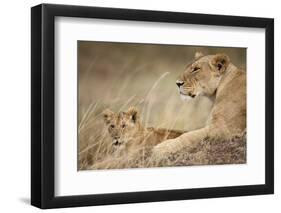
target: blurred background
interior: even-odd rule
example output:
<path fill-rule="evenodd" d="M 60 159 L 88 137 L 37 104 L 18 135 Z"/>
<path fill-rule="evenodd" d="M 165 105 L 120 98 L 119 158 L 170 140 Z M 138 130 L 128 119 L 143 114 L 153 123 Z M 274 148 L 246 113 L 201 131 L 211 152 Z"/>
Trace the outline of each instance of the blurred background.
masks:
<path fill-rule="evenodd" d="M 181 100 L 175 83 L 178 75 L 183 72 L 186 65 L 194 59 L 194 54 L 198 51 L 206 54 L 226 53 L 234 64 L 239 67 L 245 69 L 246 67 L 246 48 L 240 48 L 208 47 L 198 46 L 141 44 L 129 43 L 102 42 L 86 41 L 78 41 L 78 58 L 79 98 L 79 123 L 78 129 L 79 133 L 79 154 L 87 153 L 90 149 L 95 149 L 95 153 L 104 146 L 99 143 L 105 143 L 109 140 L 106 133 L 101 115 L 101 113 L 104 109 L 109 108 L 115 112 L 127 110 L 129 106 L 135 106 L 139 108 L 143 125 L 157 127 L 181 130 L 190 130 L 199 128 L 203 126 L 210 111 L 211 103 L 207 98 L 199 97 L 187 103 Z"/>

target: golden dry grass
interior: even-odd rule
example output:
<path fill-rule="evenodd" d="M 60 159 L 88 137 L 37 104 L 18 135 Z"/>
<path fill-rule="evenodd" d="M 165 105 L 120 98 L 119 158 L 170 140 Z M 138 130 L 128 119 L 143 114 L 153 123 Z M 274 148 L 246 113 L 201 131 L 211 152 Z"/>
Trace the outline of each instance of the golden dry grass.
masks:
<path fill-rule="evenodd" d="M 110 169 L 133 168 L 139 168 L 160 167 L 181 166 L 204 165 L 234 164 L 241 164 L 246 163 L 246 133 L 241 133 L 243 134 L 235 136 L 228 140 L 213 139 L 207 138 L 202 141 L 198 146 L 191 151 L 188 152 L 183 149 L 181 151 L 171 155 L 158 161 L 151 158 L 151 147 L 140 147 L 132 152 L 121 156 L 110 155 L 101 161 L 91 165 L 85 168 L 92 169 Z"/>
<path fill-rule="evenodd" d="M 213 148 L 219 146 L 209 146 L 209 141 L 198 148 L 198 153 L 186 156 L 184 152 L 174 160 L 162 162 L 149 162 L 150 149 L 139 147 L 135 152 L 125 156 L 115 156 L 101 114 L 104 109 L 109 108 L 116 112 L 125 110 L 130 106 L 135 106 L 139 108 L 142 122 L 146 128 L 150 126 L 188 131 L 203 126 L 211 107 L 211 103 L 208 99 L 203 97 L 190 103 L 185 103 L 180 100 L 175 83 L 177 77 L 192 58 L 196 51 L 201 51 L 206 54 L 212 54 L 225 51 L 236 64 L 241 67 L 246 64 L 245 49 L 233 48 L 212 48 L 181 46 L 125 44 L 118 43 L 88 42 L 79 41 L 78 46 L 79 100 L 78 115 L 78 170 L 97 168 L 97 162 L 108 161 L 106 168 L 129 168 L 159 166 L 230 163 L 245 163 L 245 136 L 241 137 L 233 147 L 225 142 L 225 148 L 215 155 L 223 154 L 222 160 L 213 160 L 209 154 Z"/>

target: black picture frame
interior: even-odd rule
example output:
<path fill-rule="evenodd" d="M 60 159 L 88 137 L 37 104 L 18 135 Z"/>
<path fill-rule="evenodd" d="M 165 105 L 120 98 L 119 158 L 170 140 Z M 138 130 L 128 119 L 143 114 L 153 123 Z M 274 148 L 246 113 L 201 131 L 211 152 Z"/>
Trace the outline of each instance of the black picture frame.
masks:
<path fill-rule="evenodd" d="M 274 193 L 274 19 L 264 18 L 214 15 L 172 12 L 106 8 L 98 7 L 76 6 L 46 4 L 42 4 L 31 8 L 31 204 L 43 209 L 50 208 L 70 207 L 113 204 L 147 202 L 175 200 L 237 196 L 268 194 Z M 54 24 L 55 18 L 60 16 L 67 17 L 94 18 L 137 21 L 190 24 L 245 27 L 254 28 L 264 28 L 266 33 L 265 61 L 266 109 L 265 164 L 265 184 L 257 185 L 215 187 L 211 188 L 185 189 L 121 193 L 63 196 L 56 197 L 54 194 L 55 184 L 54 180 L 55 176 L 54 166 L 55 120 L 55 108 L 54 61 L 55 57 L 54 50 Z"/>

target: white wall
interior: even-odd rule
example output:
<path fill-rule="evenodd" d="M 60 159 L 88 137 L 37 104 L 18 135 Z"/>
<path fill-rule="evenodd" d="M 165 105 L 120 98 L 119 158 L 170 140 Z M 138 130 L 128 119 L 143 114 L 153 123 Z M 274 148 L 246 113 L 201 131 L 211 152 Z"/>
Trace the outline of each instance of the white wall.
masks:
<path fill-rule="evenodd" d="M 27 212 L 35 212 L 40 211 L 33 207 L 29 206 L 30 186 L 30 7 L 42 2 L 35 0 L 24 1 L 17 0 L 11 1 L 1 1 L 1 14 L 0 52 L 1 64 L 0 69 L 1 73 L 0 77 L 1 105 L 0 104 L 1 145 L 0 204 L 1 212 L 10 212 L 14 211 Z M 135 211 L 144 212 L 150 211 L 161 212 L 179 211 L 180 212 L 236 212 L 274 212 L 281 207 L 281 191 L 280 146 L 279 142 L 281 135 L 279 129 L 281 127 L 280 118 L 281 109 L 280 88 L 281 75 L 279 71 L 281 67 L 280 61 L 276 60 L 275 65 L 276 74 L 275 79 L 276 84 L 275 89 L 275 128 L 276 132 L 275 139 L 275 173 L 275 195 L 229 198 L 211 199 L 141 204 L 119 205 L 111 206 L 79 208 L 52 210 L 58 212 L 72 212 L 76 211 L 87 212 L 97 211 L 102 212 L 131 212 Z M 83 0 L 78 1 L 70 0 L 65 0 L 51 1 L 45 0 L 44 3 L 74 4 L 115 7 L 162 10 L 202 13 L 251 16 L 270 17 L 275 17 L 275 59 L 279 58 L 281 54 L 280 38 L 281 36 L 281 18 L 280 7 L 277 0 L 269 0 L 260 2 L 254 1 L 237 0 L 229 1 L 222 0 L 204 1 L 196 1 L 178 0 L 166 1 L 162 0 L 138 1 L 127 0 L 119 1 L 109 0 L 105 1 Z"/>

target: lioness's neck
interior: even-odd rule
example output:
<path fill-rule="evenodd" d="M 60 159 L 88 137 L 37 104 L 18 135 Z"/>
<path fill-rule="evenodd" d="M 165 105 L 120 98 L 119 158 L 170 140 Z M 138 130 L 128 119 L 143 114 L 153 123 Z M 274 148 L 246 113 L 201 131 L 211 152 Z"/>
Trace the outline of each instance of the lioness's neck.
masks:
<path fill-rule="evenodd" d="M 238 69 L 234 64 L 230 63 L 222 77 L 219 83 L 219 84 L 218 88 L 219 87 L 224 84 L 228 83 L 235 75 Z"/>
<path fill-rule="evenodd" d="M 220 94 L 220 90 L 221 90 L 236 76 L 238 71 L 240 70 L 234 65 L 235 64 L 230 63 L 225 72 L 221 78 L 218 85 L 216 93 L 216 99 L 219 94 Z"/>

